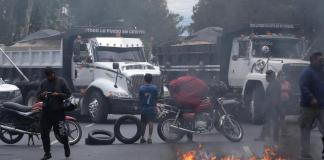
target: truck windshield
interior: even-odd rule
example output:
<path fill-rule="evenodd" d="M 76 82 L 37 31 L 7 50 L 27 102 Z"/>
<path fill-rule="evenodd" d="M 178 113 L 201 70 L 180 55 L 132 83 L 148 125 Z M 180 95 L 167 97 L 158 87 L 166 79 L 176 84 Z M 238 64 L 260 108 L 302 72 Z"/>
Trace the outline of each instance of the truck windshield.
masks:
<path fill-rule="evenodd" d="M 142 48 L 121 48 L 103 47 L 97 47 L 95 53 L 95 61 L 100 62 L 125 62 L 129 61 L 132 62 L 143 62 L 145 61 L 145 57 L 144 59 Z"/>
<path fill-rule="evenodd" d="M 302 57 L 303 52 L 303 48 L 302 41 L 295 39 L 255 39 L 253 42 L 253 50 L 252 55 L 255 57 L 266 57 L 266 56 L 262 51 L 262 47 L 264 46 L 268 46 L 269 48 L 269 52 L 272 58 L 286 58 L 297 59 Z"/>

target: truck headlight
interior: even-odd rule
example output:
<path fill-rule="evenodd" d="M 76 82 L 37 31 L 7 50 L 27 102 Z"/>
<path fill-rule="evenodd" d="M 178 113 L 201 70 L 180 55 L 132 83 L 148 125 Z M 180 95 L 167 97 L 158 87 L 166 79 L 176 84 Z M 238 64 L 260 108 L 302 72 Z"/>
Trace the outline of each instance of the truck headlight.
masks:
<path fill-rule="evenodd" d="M 254 70 L 260 73 L 262 72 L 266 65 L 266 63 L 262 60 L 260 59 L 256 61 L 254 66 Z"/>
<path fill-rule="evenodd" d="M 130 98 L 130 95 L 125 93 L 110 91 L 108 93 L 108 97 L 113 98 Z"/>
<path fill-rule="evenodd" d="M 15 98 L 21 96 L 21 94 L 20 90 L 14 90 L 16 91 L 11 92 L 11 98 Z"/>

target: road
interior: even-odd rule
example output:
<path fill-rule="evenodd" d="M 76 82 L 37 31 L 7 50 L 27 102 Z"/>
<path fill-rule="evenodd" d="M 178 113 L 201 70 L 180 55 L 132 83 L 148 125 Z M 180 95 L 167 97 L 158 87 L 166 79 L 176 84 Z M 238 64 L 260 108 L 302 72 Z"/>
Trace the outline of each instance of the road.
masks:
<path fill-rule="evenodd" d="M 153 144 L 131 144 L 129 145 L 123 144 L 116 139 L 113 145 L 95 146 L 86 146 L 84 141 L 90 131 L 94 129 L 104 129 L 113 131 L 113 124 L 109 123 L 105 124 L 81 123 L 83 131 L 83 135 L 81 141 L 77 144 L 71 147 L 72 151 L 71 160 L 125 160 L 129 159 L 136 160 L 177 160 L 176 150 L 187 151 L 197 148 L 198 144 L 202 144 L 206 151 L 220 155 L 228 155 L 232 154 L 247 157 L 252 155 L 250 154 L 255 154 L 260 157 L 263 153 L 263 149 L 266 144 L 263 142 L 253 140 L 259 135 L 262 126 L 247 124 L 243 124 L 245 135 L 244 139 L 238 143 L 234 143 L 227 140 L 219 133 L 215 132 L 203 135 L 194 135 L 194 143 L 186 143 L 185 139 L 181 142 L 177 144 L 166 144 L 159 138 L 155 128 L 153 139 Z M 35 160 L 40 159 L 43 154 L 41 143 L 41 141 L 36 139 L 34 146 L 27 146 L 28 137 L 26 135 L 19 143 L 12 145 L 7 145 L 0 141 L 0 160 Z M 53 160 L 64 160 L 64 150 L 61 144 L 58 143 L 52 135 L 52 150 Z M 315 130 L 312 135 L 313 155 L 316 155 L 316 159 L 319 158 L 322 146 L 319 132 Z M 127 125 L 123 125 L 122 130 L 123 133 L 128 134 L 134 133 L 136 129 L 131 123 Z"/>

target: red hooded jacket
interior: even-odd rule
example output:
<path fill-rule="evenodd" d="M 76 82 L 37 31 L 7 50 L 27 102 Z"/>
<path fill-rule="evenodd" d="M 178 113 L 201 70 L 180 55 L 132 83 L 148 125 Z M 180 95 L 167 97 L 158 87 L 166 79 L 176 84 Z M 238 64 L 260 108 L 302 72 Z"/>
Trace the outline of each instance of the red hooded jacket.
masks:
<path fill-rule="evenodd" d="M 207 96 L 208 92 L 208 88 L 207 84 L 203 81 L 193 76 L 183 76 L 171 81 L 169 85 L 171 95 L 176 101 L 178 103 L 183 107 L 196 108 L 201 104 L 202 100 L 203 97 Z"/>

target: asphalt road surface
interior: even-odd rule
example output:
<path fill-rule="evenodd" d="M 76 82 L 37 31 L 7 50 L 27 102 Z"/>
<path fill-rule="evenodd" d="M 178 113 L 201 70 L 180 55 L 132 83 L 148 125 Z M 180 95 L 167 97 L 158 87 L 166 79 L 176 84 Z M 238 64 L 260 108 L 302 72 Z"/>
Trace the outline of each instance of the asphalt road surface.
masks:
<path fill-rule="evenodd" d="M 123 144 L 117 140 L 112 145 L 92 146 L 85 145 L 85 139 L 90 131 L 94 129 L 105 129 L 113 131 L 113 124 L 110 123 L 104 124 L 82 123 L 83 135 L 81 141 L 77 144 L 71 147 L 72 154 L 70 159 L 75 160 L 129 160 L 127 159 L 136 160 L 177 160 L 177 150 L 185 152 L 197 148 L 198 144 L 202 144 L 205 150 L 209 153 L 214 153 L 217 155 L 229 155 L 231 154 L 246 157 L 256 154 L 258 157 L 262 157 L 265 142 L 256 141 L 254 140 L 259 134 L 261 130 L 261 126 L 247 124 L 243 124 L 245 135 L 243 140 L 237 143 L 231 142 L 219 133 L 215 131 L 211 133 L 203 135 L 194 135 L 194 143 L 187 143 L 185 138 L 179 144 L 166 144 L 158 137 L 156 129 L 154 131 L 153 144 L 128 144 Z M 0 160 L 35 160 L 40 159 L 43 155 L 42 145 L 40 140 L 35 139 L 35 146 L 27 146 L 28 138 L 25 136 L 19 143 L 12 145 L 7 145 L 0 141 Z M 319 132 L 315 130 L 312 135 L 312 147 L 313 145 L 312 153 L 316 159 L 320 159 L 320 154 L 322 147 L 320 140 L 320 136 Z M 65 159 L 63 146 L 55 140 L 52 134 L 52 152 L 53 160 L 61 160 Z M 129 124 L 127 125 L 123 125 L 122 130 L 123 133 L 130 135 L 136 131 L 135 125 Z"/>

